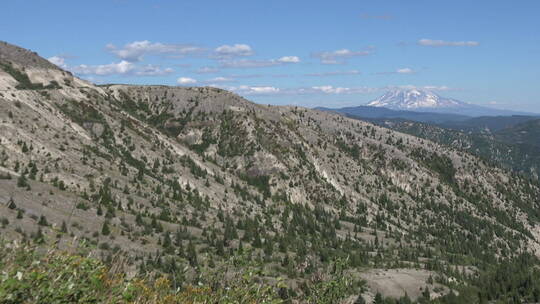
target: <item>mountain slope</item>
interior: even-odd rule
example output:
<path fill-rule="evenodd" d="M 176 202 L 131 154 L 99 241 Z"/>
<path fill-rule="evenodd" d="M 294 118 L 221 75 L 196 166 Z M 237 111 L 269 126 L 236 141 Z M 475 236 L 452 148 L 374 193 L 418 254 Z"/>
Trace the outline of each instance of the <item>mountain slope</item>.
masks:
<path fill-rule="evenodd" d="M 98 87 L 78 79 L 58 68 L 24 66 L 0 46 L 0 115 L 0 209 L 3 237 L 66 245 L 75 237 L 94 246 L 94 253 L 109 261 L 117 254 L 123 254 L 129 274 L 164 272 L 181 281 L 195 282 L 202 269 L 223 264 L 231 256 L 242 254 L 265 265 L 263 278 L 285 277 L 290 297 L 308 295 L 303 283 L 318 281 L 331 261 L 338 258 L 349 259 L 349 276 L 358 278 L 368 269 L 424 268 L 422 275 L 441 277 L 435 296 L 441 296 L 453 288 L 468 288 L 468 276 L 454 269 L 482 270 L 522 251 L 540 252 L 540 188 L 536 183 L 491 166 L 469 154 L 412 136 L 332 113 L 295 107 L 264 106 L 252 103 L 233 93 L 213 88 L 112 85 Z M 418 279 L 408 294 L 416 299 L 429 284 Z M 362 289 L 350 290 L 358 295 Z"/>
<path fill-rule="evenodd" d="M 373 122 L 397 131 L 406 133 L 471 153 L 485 159 L 490 162 L 537 179 L 540 175 L 540 150 L 539 146 L 534 144 L 534 141 L 520 141 L 519 136 L 509 130 L 505 129 L 498 132 L 465 132 L 441 127 L 435 124 L 428 124 L 397 119 L 374 119 Z"/>
<path fill-rule="evenodd" d="M 510 143 L 517 144 L 525 144 L 535 146 L 540 148 L 540 118 L 535 120 L 529 120 L 525 122 L 506 128 L 500 130 L 496 132 L 496 136 L 500 139 Z"/>

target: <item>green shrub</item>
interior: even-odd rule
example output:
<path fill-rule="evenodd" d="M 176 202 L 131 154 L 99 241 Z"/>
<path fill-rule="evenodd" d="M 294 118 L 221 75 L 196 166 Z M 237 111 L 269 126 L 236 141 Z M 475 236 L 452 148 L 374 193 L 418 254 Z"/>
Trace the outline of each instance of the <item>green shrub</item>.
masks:
<path fill-rule="evenodd" d="M 186 303 L 290 303 L 293 299 L 281 279 L 273 283 L 264 280 L 265 274 L 261 266 L 247 261 L 243 255 L 234 256 L 229 262 L 214 269 L 199 269 L 200 275 L 198 284 L 185 284 L 180 287 L 176 279 L 172 280 L 165 276 L 156 275 L 157 279 L 135 278 L 127 280 L 123 272 L 116 267 L 110 268 L 99 260 L 88 257 L 88 248 L 82 246 L 75 250 L 66 251 L 51 249 L 45 252 L 37 246 L 8 244 L 0 241 L 0 267 L 3 273 L 0 277 L 0 303 L 11 304 L 22 303 Z M 310 298 L 297 299 L 309 303 L 338 303 L 346 297 L 351 284 L 342 272 L 341 262 L 332 266 L 335 271 L 328 273 L 328 280 L 309 283 Z"/>

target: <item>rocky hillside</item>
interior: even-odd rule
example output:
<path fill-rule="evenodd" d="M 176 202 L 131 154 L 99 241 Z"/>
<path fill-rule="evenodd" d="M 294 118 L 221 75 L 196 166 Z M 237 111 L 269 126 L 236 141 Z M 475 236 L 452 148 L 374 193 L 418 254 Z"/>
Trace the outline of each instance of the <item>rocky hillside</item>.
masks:
<path fill-rule="evenodd" d="M 352 296 L 362 294 L 367 299 L 384 290 L 377 287 L 377 276 L 367 270 L 393 269 L 398 272 L 414 267 L 421 273 L 411 277 L 406 294 L 412 298 L 427 297 L 424 291 L 436 297 L 461 288 L 470 288 L 470 275 L 522 252 L 540 253 L 540 190 L 537 184 L 494 167 L 471 155 L 430 141 L 331 113 L 302 108 L 258 105 L 230 92 L 208 87 L 185 88 L 160 86 L 92 85 L 46 62 L 35 54 L 8 44 L 0 44 L 0 218 L 3 238 L 67 246 L 75 238 L 93 246 L 95 254 L 108 262 L 121 255 L 130 274 L 161 272 L 170 274 L 178 281 L 194 281 L 203 267 L 215 267 L 232 256 L 248 253 L 248 259 L 262 262 L 265 266 L 263 278 L 270 281 L 283 276 L 287 285 L 282 298 L 301 297 L 309 292 L 304 283 L 324 277 L 324 268 L 337 258 L 347 259 L 350 276 L 360 280 Z"/>

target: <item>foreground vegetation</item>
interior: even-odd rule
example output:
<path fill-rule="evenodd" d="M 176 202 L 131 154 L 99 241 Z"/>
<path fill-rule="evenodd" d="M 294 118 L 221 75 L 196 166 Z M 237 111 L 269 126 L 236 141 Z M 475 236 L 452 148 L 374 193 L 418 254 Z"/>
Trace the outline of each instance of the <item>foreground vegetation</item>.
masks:
<path fill-rule="evenodd" d="M 83 244 L 68 250 L 38 247 L 34 245 L 1 242 L 0 247 L 0 303 L 12 304 L 19 303 L 299 303 L 342 303 L 346 298 L 354 300 L 350 295 L 351 291 L 356 290 L 363 283 L 352 280 L 346 271 L 344 261 L 335 261 L 326 273 L 314 278 L 306 285 L 307 292 L 300 297 L 293 294 L 286 284 L 281 280 L 267 279 L 262 266 L 249 261 L 242 255 L 232 257 L 228 263 L 214 269 L 201 269 L 195 284 L 179 282 L 173 277 L 156 273 L 151 275 L 127 277 L 120 255 L 110 265 L 92 257 L 90 248 Z M 503 261 L 467 278 L 468 284 L 456 286 L 456 290 L 438 299 L 430 299 L 430 293 L 427 289 L 416 303 L 437 303 L 441 304 L 462 303 L 536 303 L 540 301 L 540 272 L 537 259 L 531 255 L 523 254 L 517 258 Z M 391 304 L 414 303 L 407 295 L 399 299 L 385 298 L 378 293 L 372 302 L 379 304 Z M 361 296 L 353 303 L 365 303 Z"/>
<path fill-rule="evenodd" d="M 0 281 L 0 303 L 158 303 L 290 303 L 295 297 L 288 292 L 288 288 L 279 280 L 267 281 L 261 267 L 245 260 L 242 256 L 234 256 L 227 265 L 214 269 L 204 269 L 199 275 L 197 284 L 183 284 L 172 277 L 161 275 L 150 275 L 143 277 L 128 278 L 121 266 L 121 260 L 116 260 L 112 265 L 108 265 L 97 259 L 90 257 L 88 249 L 84 247 L 68 250 L 50 249 L 46 251 L 38 247 L 3 243 L 0 248 L 0 267 L 2 274 Z M 317 280 L 311 280 L 308 286 L 309 294 L 302 300 L 311 303 L 337 303 L 346 297 L 354 282 L 343 275 L 343 262 L 337 261 L 328 272 Z"/>

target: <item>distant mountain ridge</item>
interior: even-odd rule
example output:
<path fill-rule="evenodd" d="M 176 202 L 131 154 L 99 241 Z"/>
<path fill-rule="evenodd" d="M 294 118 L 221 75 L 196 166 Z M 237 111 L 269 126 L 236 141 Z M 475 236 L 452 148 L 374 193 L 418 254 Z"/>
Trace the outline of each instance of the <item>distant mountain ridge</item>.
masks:
<path fill-rule="evenodd" d="M 427 110 L 445 108 L 460 108 L 469 106 L 466 103 L 453 99 L 442 97 L 430 91 L 417 89 L 395 89 L 390 91 L 389 91 L 377 99 L 374 100 L 367 104 L 367 106 L 378 107 L 383 107 L 395 110 L 408 110 L 412 111 L 419 110 Z"/>
<path fill-rule="evenodd" d="M 438 123 L 439 126 L 451 129 L 453 129 L 465 132 L 482 133 L 488 132 L 489 133 L 496 132 L 517 127 L 530 121 L 539 120 L 540 117 L 536 116 L 513 115 L 511 116 L 485 116 L 469 118 L 465 120 L 457 121 L 449 121 Z"/>
<path fill-rule="evenodd" d="M 503 110 L 480 106 L 460 101 L 455 99 L 443 97 L 429 90 L 415 89 L 394 89 L 386 93 L 380 97 L 368 103 L 366 106 L 382 108 L 387 108 L 392 110 L 405 111 L 426 112 L 454 114 L 469 116 L 499 116 L 522 115 L 531 115 L 532 113 L 521 112 L 517 111 Z"/>
<path fill-rule="evenodd" d="M 370 119 L 393 118 L 398 118 L 428 123 L 438 123 L 442 122 L 457 123 L 471 118 L 470 116 L 448 113 L 422 112 L 408 111 L 394 110 L 384 107 L 362 106 L 358 106 L 356 107 L 347 107 L 336 109 L 322 107 L 318 107 L 315 109 L 326 111 L 330 111 L 339 113 L 356 118 Z"/>

